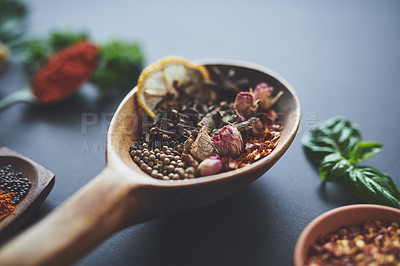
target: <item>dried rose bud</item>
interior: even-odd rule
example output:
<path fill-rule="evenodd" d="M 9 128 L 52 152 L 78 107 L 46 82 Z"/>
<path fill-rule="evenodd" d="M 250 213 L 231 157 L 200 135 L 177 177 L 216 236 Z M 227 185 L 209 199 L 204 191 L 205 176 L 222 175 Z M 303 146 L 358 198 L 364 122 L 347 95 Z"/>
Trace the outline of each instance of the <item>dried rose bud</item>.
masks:
<path fill-rule="evenodd" d="M 254 98 L 252 94 L 248 92 L 239 92 L 236 97 L 233 107 L 238 113 L 243 115 L 246 117 L 252 116 L 255 112 L 256 109 L 254 103 Z"/>
<path fill-rule="evenodd" d="M 247 119 L 243 116 L 239 114 L 237 114 L 233 119 L 234 122 L 239 123 L 246 121 Z"/>
<path fill-rule="evenodd" d="M 236 127 L 235 127 L 231 125 L 227 125 L 225 126 L 219 130 L 218 135 L 215 136 L 210 139 L 214 142 L 216 148 L 220 155 L 225 156 L 236 157 L 240 155 L 242 151 L 243 143 L 241 134 Z"/>
<path fill-rule="evenodd" d="M 222 167 L 222 162 L 218 156 L 213 156 L 205 159 L 200 163 L 197 169 L 200 175 L 203 176 L 207 176 L 219 173 L 221 171 Z"/>
<path fill-rule="evenodd" d="M 272 86 L 268 86 L 268 84 L 264 83 L 259 83 L 256 87 L 255 91 L 254 92 L 254 96 L 256 100 L 259 100 L 258 104 L 260 109 L 262 110 L 266 110 L 276 103 L 283 93 L 281 90 L 275 97 L 272 97 L 272 93 L 274 89 Z"/>

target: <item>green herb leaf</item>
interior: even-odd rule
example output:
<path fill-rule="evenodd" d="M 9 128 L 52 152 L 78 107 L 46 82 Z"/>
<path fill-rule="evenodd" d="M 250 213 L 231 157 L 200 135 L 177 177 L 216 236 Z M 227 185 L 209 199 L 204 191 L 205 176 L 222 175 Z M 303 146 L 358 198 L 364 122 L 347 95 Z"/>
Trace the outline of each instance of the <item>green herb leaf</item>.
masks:
<path fill-rule="evenodd" d="M 107 43 L 106 43 L 100 47 L 100 64 L 93 75 L 91 81 L 102 91 L 107 91 L 114 88 L 129 89 L 133 87 L 136 83 L 142 67 L 144 58 L 142 49 L 138 43 L 118 40 L 113 40 Z"/>
<path fill-rule="evenodd" d="M 347 172 L 351 170 L 353 166 L 349 163 L 349 161 L 342 157 L 340 153 L 335 153 L 325 156 L 325 157 L 321 163 L 319 168 L 319 172 L 322 179 L 326 181 L 331 181 L 346 174 Z"/>
<path fill-rule="evenodd" d="M 381 143 L 375 142 L 359 142 L 353 150 L 351 151 L 349 161 L 353 164 L 360 162 L 369 158 L 378 153 L 382 150 L 383 145 Z"/>
<path fill-rule="evenodd" d="M 63 30 L 55 30 L 57 31 L 52 31 L 49 37 L 49 43 L 53 53 L 57 52 L 64 48 L 73 44 L 80 41 L 86 41 L 90 38 L 89 37 L 88 33 L 83 31 Z"/>
<path fill-rule="evenodd" d="M 350 153 L 361 139 L 361 135 L 356 125 L 346 118 L 340 117 L 334 117 L 322 123 L 303 137 L 302 142 L 307 152 L 312 159 L 317 162 L 321 162 L 327 154 L 340 153 L 342 157 L 348 159 Z"/>
<path fill-rule="evenodd" d="M 320 133 L 322 132 L 318 130 L 314 130 L 303 136 L 302 141 L 302 143 L 311 159 L 318 163 L 322 161 L 325 156 L 334 153 L 338 152 L 337 146 L 335 142 L 329 137 L 325 136 Z"/>
<path fill-rule="evenodd" d="M 24 48 L 22 52 L 22 60 L 27 70 L 31 73 L 35 73 L 46 61 L 50 54 L 49 48 L 45 40 L 31 40 L 24 45 Z"/>
<path fill-rule="evenodd" d="M 1 0 L 0 3 L 0 22 L 7 21 L 8 19 L 15 18 L 23 18 L 26 16 L 27 12 L 27 8 L 24 2 L 23 1 L 13 0 Z"/>
<path fill-rule="evenodd" d="M 348 190 L 356 196 L 362 200 L 369 203 L 381 204 L 398 208 L 400 208 L 400 194 L 399 190 L 393 181 L 391 177 L 386 174 L 381 172 L 378 170 L 371 167 L 363 166 L 361 167 L 355 167 L 344 176 L 344 183 Z"/>
<path fill-rule="evenodd" d="M 400 194 L 399 190 L 390 176 L 373 168 L 365 166 L 359 167 L 353 165 L 369 158 L 382 150 L 382 144 L 375 142 L 361 142 L 361 135 L 356 125 L 345 118 L 335 117 L 321 124 L 303 137 L 302 142 L 307 152 L 312 159 L 320 163 L 319 172 L 322 179 L 326 181 L 330 181 L 339 177 L 343 176 L 344 183 L 348 190 L 361 199 L 370 203 L 382 204 L 398 208 L 400 208 Z"/>
<path fill-rule="evenodd" d="M 23 35 L 24 31 L 23 25 L 27 12 L 27 8 L 24 2 L 15 0 L 0 0 L 0 42 L 8 45 L 10 41 L 11 42 L 15 41 Z"/>

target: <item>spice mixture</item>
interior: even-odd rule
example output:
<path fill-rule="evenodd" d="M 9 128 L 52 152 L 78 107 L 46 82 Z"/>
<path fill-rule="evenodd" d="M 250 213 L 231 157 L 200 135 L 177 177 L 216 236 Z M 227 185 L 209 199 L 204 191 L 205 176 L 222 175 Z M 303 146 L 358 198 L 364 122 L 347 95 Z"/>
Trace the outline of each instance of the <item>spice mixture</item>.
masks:
<path fill-rule="evenodd" d="M 305 264 L 309 266 L 314 265 L 400 265 L 400 232 L 399 223 L 393 222 L 374 220 L 367 220 L 364 224 L 340 227 L 337 231 L 328 234 L 321 238 L 315 245 L 310 248 L 308 255 L 308 259 Z"/>
<path fill-rule="evenodd" d="M 14 213 L 15 207 L 17 205 L 23 200 L 28 193 L 32 185 L 28 178 L 23 178 L 22 173 L 14 169 L 13 169 L 11 165 L 6 165 L 0 168 L 0 221 L 10 215 Z"/>
<path fill-rule="evenodd" d="M 88 80 L 97 66 L 99 49 L 96 45 L 86 41 L 82 41 L 74 44 L 63 49 L 49 58 L 47 62 L 37 71 L 32 80 L 32 91 L 39 101 L 47 103 L 63 99 L 79 89 L 82 84 Z"/>
<path fill-rule="evenodd" d="M 142 138 L 136 141 L 130 148 L 130 154 L 134 162 L 146 173 L 157 179 L 170 180 L 188 179 L 215 174 L 244 167 L 270 154 L 277 144 L 280 134 L 281 126 L 276 123 L 278 115 L 271 107 L 281 96 L 282 92 L 277 93 L 273 98 L 272 94 L 274 89 L 265 83 L 259 83 L 254 91 L 242 92 L 234 93 L 231 101 L 219 100 L 204 103 L 192 98 L 183 96 L 173 100 L 167 98 L 159 104 L 155 118 L 146 117 L 143 122 Z M 225 99 L 230 97 L 219 97 Z"/>

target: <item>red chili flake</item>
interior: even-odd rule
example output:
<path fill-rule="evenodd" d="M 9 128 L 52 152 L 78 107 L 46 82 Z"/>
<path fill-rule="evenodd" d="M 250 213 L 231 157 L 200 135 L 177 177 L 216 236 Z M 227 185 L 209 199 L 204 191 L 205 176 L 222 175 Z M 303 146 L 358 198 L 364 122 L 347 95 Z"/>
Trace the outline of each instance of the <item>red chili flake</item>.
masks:
<path fill-rule="evenodd" d="M 269 155 L 277 145 L 277 142 L 280 136 L 280 131 L 270 131 L 268 127 L 265 133 L 257 137 L 249 137 L 247 142 L 245 143 L 243 152 L 238 158 L 234 158 L 226 157 L 221 158 L 223 165 L 223 170 L 226 171 L 232 170 L 244 167 Z M 281 128 L 279 125 L 279 129 Z"/>
<path fill-rule="evenodd" d="M 317 243 L 310 247 L 308 254 L 308 258 L 305 265 L 400 265 L 400 233 L 399 224 L 395 222 L 382 221 L 376 220 L 368 220 L 364 223 L 359 225 L 345 226 L 340 228 L 336 231 L 327 234 L 318 240 Z"/>

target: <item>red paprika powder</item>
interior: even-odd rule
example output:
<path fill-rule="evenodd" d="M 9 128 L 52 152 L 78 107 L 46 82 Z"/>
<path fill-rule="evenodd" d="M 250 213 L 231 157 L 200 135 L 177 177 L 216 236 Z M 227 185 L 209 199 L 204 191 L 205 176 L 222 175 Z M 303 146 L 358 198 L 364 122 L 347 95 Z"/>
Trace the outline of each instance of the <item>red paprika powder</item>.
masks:
<path fill-rule="evenodd" d="M 32 92 L 40 102 L 47 103 L 63 99 L 76 91 L 88 80 L 97 66 L 99 49 L 95 44 L 86 41 L 82 41 L 69 46 L 52 55 L 48 60 L 35 74 L 32 81 Z"/>
<path fill-rule="evenodd" d="M 12 202 L 12 201 L 14 194 L 15 193 L 11 193 L 9 194 L 1 190 L 0 191 L 0 221 L 12 214 L 14 214 L 15 208 L 15 207 Z"/>

